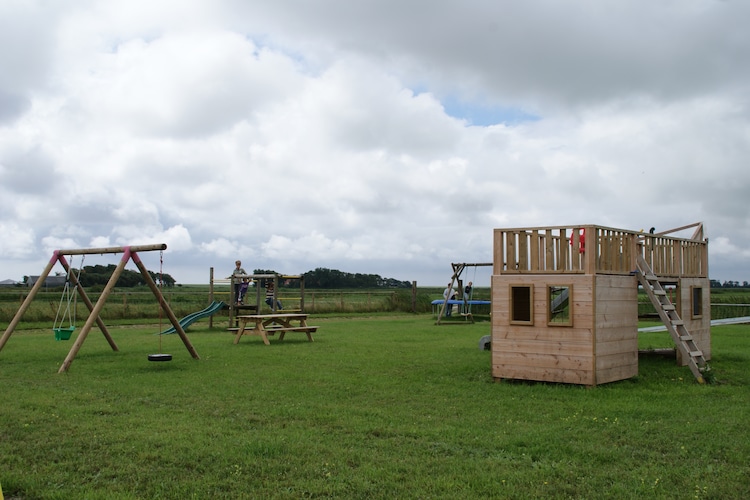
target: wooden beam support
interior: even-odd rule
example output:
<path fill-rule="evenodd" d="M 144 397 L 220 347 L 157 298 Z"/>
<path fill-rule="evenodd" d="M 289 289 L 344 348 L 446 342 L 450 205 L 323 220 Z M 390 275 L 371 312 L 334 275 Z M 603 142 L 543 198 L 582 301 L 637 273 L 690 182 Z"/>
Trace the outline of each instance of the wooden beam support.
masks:
<path fill-rule="evenodd" d="M 165 250 L 168 246 L 162 242 L 161 244 L 139 245 L 135 245 L 127 247 L 109 247 L 99 248 L 77 249 L 55 250 L 60 255 L 79 255 L 126 253 L 126 251 L 135 252 Z"/>

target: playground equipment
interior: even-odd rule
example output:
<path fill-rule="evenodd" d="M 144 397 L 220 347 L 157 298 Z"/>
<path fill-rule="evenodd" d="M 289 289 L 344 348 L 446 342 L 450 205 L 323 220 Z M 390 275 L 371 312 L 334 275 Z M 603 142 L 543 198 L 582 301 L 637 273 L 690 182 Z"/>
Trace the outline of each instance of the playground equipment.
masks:
<path fill-rule="evenodd" d="M 638 375 L 638 285 L 645 290 L 676 345 L 678 362 L 689 367 L 698 382 L 703 383 L 710 369 L 707 362 L 711 356 L 710 333 L 710 282 L 708 276 L 708 240 L 704 238 L 702 222 L 658 233 L 647 233 L 590 225 L 494 229 L 494 263 L 492 279 L 492 374 L 495 379 L 519 379 L 579 384 L 591 386 L 630 378 Z M 669 236 L 692 227 L 695 233 L 689 238 Z M 665 284 L 675 288 L 676 302 L 672 303 L 664 289 Z"/>
<path fill-rule="evenodd" d="M 171 361 L 173 355 L 169 354 L 162 353 L 162 338 L 159 334 L 159 353 L 155 354 L 151 354 L 146 358 L 150 361 L 155 362 Z M 161 295 L 164 280 L 163 277 L 163 251 L 160 252 L 159 291 Z M 162 310 L 160 307 L 159 314 L 159 329 L 162 330 Z"/>
<path fill-rule="evenodd" d="M 214 300 L 209 306 L 202 310 L 189 314 L 178 321 L 184 330 L 196 321 L 213 315 L 217 312 L 223 309 L 226 305 L 223 301 L 218 301 Z M 175 326 L 173 326 L 160 332 L 160 335 L 168 334 L 172 334 L 176 332 Z"/>
<path fill-rule="evenodd" d="M 473 287 L 469 297 L 464 296 L 464 286 L 461 276 L 465 269 L 470 267 L 474 267 L 474 278 L 470 281 L 474 282 L 476 278 L 476 272 L 478 267 L 491 267 L 494 263 L 451 263 L 453 273 L 451 278 L 450 287 L 457 283 L 457 288 L 462 295 L 461 300 L 448 300 L 438 299 L 433 301 L 431 305 L 439 307 L 436 323 L 436 325 L 440 325 L 445 313 L 447 307 L 452 307 L 456 305 L 463 308 L 460 314 L 468 322 L 474 323 L 473 314 L 471 309 L 473 305 L 489 305 L 490 301 L 473 300 Z"/>
<path fill-rule="evenodd" d="M 180 324 L 141 260 L 137 252 L 162 251 L 168 247 L 164 243 L 149 245 L 83 249 L 61 250 L 54 251 L 52 257 L 8 326 L 0 340 L 0 351 L 2 350 L 47 277 L 54 266 L 59 262 L 71 278 L 71 282 L 76 288 L 81 299 L 90 311 L 89 316 L 57 373 L 67 372 L 95 322 L 113 351 L 120 351 L 100 317 L 101 312 L 118 279 L 122 273 L 127 263 L 132 260 L 140 271 L 145 281 L 160 305 L 160 310 L 164 312 L 179 335 L 186 348 L 194 359 L 200 359 Z M 95 305 L 89 299 L 75 274 L 70 272 L 70 267 L 64 255 L 117 254 L 122 253 L 122 257 Z"/>
<path fill-rule="evenodd" d="M 234 275 L 228 278 L 216 278 L 214 274 L 214 268 L 210 267 L 209 299 L 212 303 L 216 301 L 216 295 L 225 294 L 227 298 L 226 302 L 229 312 L 229 328 L 236 328 L 236 316 L 240 314 L 259 314 L 261 310 L 261 304 L 265 302 L 265 290 L 263 286 L 266 280 L 271 280 L 273 284 L 273 299 L 270 307 L 272 313 L 275 313 L 279 302 L 279 282 L 299 281 L 299 297 L 287 297 L 283 299 L 285 303 L 283 312 L 305 312 L 305 288 L 303 275 L 262 274 Z M 247 304 L 238 304 L 235 294 L 235 286 L 237 280 L 247 279 L 255 290 L 255 301 Z M 212 315 L 209 319 L 209 326 L 213 327 L 213 320 Z M 297 302 L 297 304 L 289 305 L 290 301 Z"/>
<path fill-rule="evenodd" d="M 71 312 L 71 303 L 75 296 L 70 289 L 71 274 L 73 269 L 71 265 L 66 275 L 66 279 L 55 319 L 53 323 L 53 330 L 56 340 L 69 340 L 75 328 L 75 312 L 76 310 L 75 303 Z M 80 274 L 83 267 L 83 257 L 82 257 L 77 276 L 76 281 L 80 280 Z M 68 319 L 68 325 L 65 327 L 63 326 L 66 316 Z M 62 308 L 65 303 L 65 310 L 61 313 Z M 71 264 L 73 259 L 71 255 Z"/>

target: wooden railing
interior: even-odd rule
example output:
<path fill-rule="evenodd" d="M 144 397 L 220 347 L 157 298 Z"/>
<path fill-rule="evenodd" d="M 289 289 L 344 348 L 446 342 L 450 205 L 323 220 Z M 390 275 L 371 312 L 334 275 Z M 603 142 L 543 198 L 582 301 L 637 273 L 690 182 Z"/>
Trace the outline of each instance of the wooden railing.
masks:
<path fill-rule="evenodd" d="M 669 232 L 654 234 L 589 225 L 576 227 L 564 226 L 527 228 L 494 229 L 494 274 L 526 273 L 530 274 L 565 273 L 596 274 L 629 274 L 635 270 L 636 253 L 641 253 L 656 274 L 665 277 L 708 277 L 707 241 L 702 238 L 702 224 L 692 239 L 667 236 Z"/>

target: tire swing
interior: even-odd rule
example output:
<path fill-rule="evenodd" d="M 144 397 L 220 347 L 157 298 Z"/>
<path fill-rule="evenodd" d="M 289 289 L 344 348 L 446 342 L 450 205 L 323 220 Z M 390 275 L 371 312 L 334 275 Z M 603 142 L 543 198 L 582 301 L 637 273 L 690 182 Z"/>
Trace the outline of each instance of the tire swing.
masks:
<path fill-rule="evenodd" d="M 172 355 L 162 353 L 162 334 L 158 332 L 159 342 L 159 353 L 148 355 L 148 361 L 157 362 L 172 361 Z M 161 300 L 164 300 L 162 292 L 163 286 L 163 249 L 160 253 L 160 264 L 159 287 L 159 291 L 161 296 Z M 163 332 L 162 325 L 162 307 L 160 303 L 159 310 L 159 332 Z"/>
<path fill-rule="evenodd" d="M 70 282 L 72 274 L 72 255 L 70 267 L 69 265 L 63 290 L 55 319 L 53 323 L 53 332 L 57 341 L 64 340 L 69 340 L 76 327 L 75 324 L 75 318 L 76 302 L 73 303 L 73 312 L 71 312 L 71 303 L 76 296 L 70 288 Z M 83 256 L 80 265 L 76 282 L 79 282 L 81 270 L 83 266 Z M 68 320 L 68 326 L 62 326 L 67 316 Z M 66 305 L 65 310 L 61 312 L 64 302 Z"/>

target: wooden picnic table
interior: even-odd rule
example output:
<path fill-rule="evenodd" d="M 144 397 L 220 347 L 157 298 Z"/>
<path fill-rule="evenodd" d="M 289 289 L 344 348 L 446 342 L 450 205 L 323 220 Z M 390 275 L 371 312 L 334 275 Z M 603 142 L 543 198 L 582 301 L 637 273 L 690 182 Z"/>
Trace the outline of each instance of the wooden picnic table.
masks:
<path fill-rule="evenodd" d="M 286 332 L 302 332 L 306 333 L 308 340 L 313 343 L 312 333 L 316 331 L 318 327 L 307 325 L 307 321 L 308 315 L 303 313 L 276 313 L 270 314 L 237 315 L 238 324 L 238 330 L 233 344 L 238 344 L 243 335 L 255 335 L 260 336 L 266 345 L 270 345 L 267 335 L 273 335 L 279 332 L 279 340 L 283 340 Z M 252 327 L 247 327 L 249 323 Z"/>

